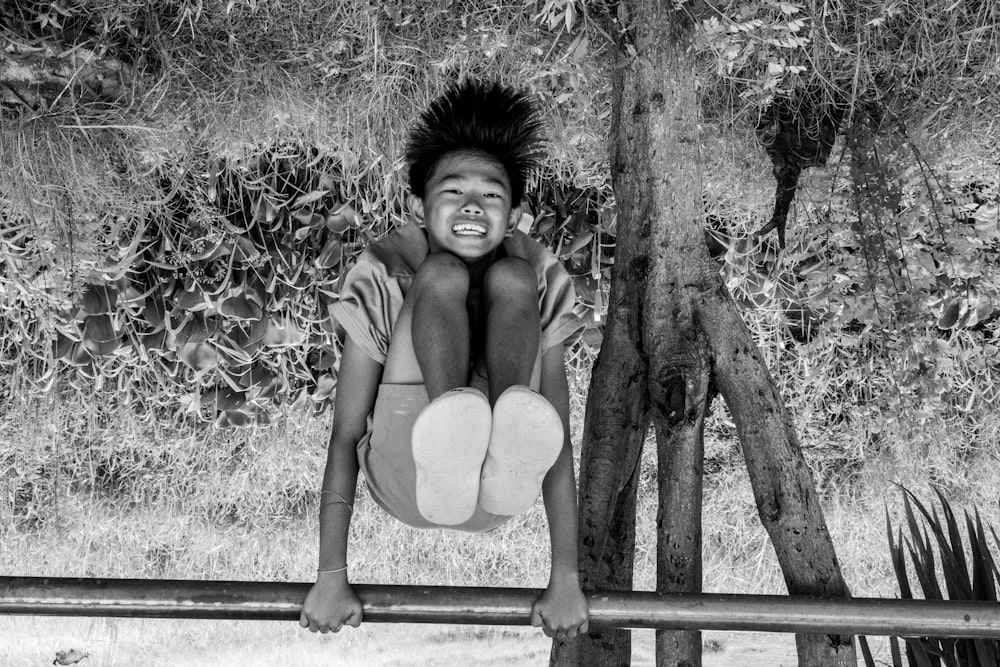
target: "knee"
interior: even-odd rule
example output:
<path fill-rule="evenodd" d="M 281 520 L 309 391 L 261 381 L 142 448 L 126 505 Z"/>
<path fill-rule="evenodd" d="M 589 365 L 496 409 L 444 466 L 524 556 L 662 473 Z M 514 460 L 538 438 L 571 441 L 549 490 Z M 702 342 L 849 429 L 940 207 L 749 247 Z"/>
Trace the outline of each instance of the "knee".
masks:
<path fill-rule="evenodd" d="M 459 294 L 464 297 L 468 293 L 469 285 L 469 277 L 467 268 L 461 259 L 446 253 L 432 253 L 427 256 L 418 269 L 414 281 L 413 288 L 418 289 L 420 293 L 445 294 Z"/>
<path fill-rule="evenodd" d="M 538 292 L 538 279 L 534 269 L 528 261 L 517 257 L 507 257 L 498 261 L 491 266 L 484 277 L 484 285 L 487 297 L 491 301 L 498 299 L 526 300 L 537 304 Z"/>

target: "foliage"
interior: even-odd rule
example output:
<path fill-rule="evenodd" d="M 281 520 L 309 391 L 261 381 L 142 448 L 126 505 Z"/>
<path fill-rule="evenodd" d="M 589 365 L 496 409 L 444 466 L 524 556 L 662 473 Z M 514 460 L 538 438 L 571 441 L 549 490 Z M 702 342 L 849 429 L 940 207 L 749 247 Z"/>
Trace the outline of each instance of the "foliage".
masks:
<path fill-rule="evenodd" d="M 993 0 L 967 5 L 930 0 L 903 0 L 887 3 L 874 0 L 855 0 L 809 4 L 782 0 L 727 0 L 720 2 L 682 3 L 698 25 L 698 46 L 716 67 L 705 68 L 706 108 L 721 120 L 748 115 L 753 119 L 777 98 L 794 97 L 794 91 L 810 89 L 828 106 L 860 111 L 862 116 L 874 109 L 905 110 L 909 119 L 940 127 L 957 122 L 961 113 L 987 120 L 997 104 L 1000 44 L 993 25 L 998 7 Z"/>
<path fill-rule="evenodd" d="M 873 338 L 892 368 L 893 381 L 902 400 L 911 397 L 920 411 L 948 406 L 967 411 L 993 395 L 984 385 L 972 386 L 971 398 L 952 382 L 955 363 L 963 363 L 953 347 L 978 338 L 983 345 L 966 353 L 981 358 L 983 371 L 993 368 L 998 352 L 993 343 L 997 297 L 1000 292 L 1000 275 L 997 268 L 998 201 L 997 183 L 986 180 L 961 183 L 942 182 L 915 145 L 898 137 L 857 139 L 858 129 L 847 142 L 851 152 L 849 189 L 841 191 L 848 202 L 835 197 L 817 215 L 833 215 L 839 206 L 853 220 L 850 231 L 821 225 L 817 231 L 828 234 L 827 253 L 832 271 L 814 273 L 810 282 L 820 302 L 830 303 L 833 324 L 859 329 L 860 336 Z"/>
<path fill-rule="evenodd" d="M 902 527 L 893 530 L 890 517 L 886 509 L 886 527 L 891 558 L 902 599 L 914 599 L 906 564 L 907 553 L 925 600 L 972 600 L 997 603 L 1000 576 L 979 510 L 964 515 L 968 549 L 964 546 L 959 524 L 949 503 L 940 490 L 935 489 L 942 513 L 935 508 L 929 511 L 912 492 L 904 488 L 904 507 L 908 536 L 904 538 Z M 904 639 L 909 664 L 924 667 L 943 665 L 947 667 L 984 667 L 995 665 L 1000 657 L 1000 641 L 971 638 L 914 637 Z M 903 667 L 896 637 L 892 637 L 891 642 L 894 666 Z M 867 666 L 875 667 L 866 641 L 861 639 Z M 994 547 L 1000 546 L 1000 539 L 990 526 Z M 936 543 L 939 560 L 934 557 Z M 939 581 L 939 570 L 944 582 Z"/>
<path fill-rule="evenodd" d="M 532 5 L 542 5 L 533 19 L 539 21 L 551 31 L 558 30 L 573 31 L 578 17 L 586 18 L 585 6 L 582 10 L 580 5 L 585 5 L 586 0 L 531 0 Z"/>
<path fill-rule="evenodd" d="M 529 201 L 534 233 L 565 259 L 587 307 L 600 317 L 613 258 L 614 214 L 603 145 L 608 106 L 603 60 L 605 37 L 588 15 L 597 5 L 582 2 L 464 3 L 456 12 L 435 1 L 400 0 L 377 8 L 358 2 L 109 3 L 99 0 L 6 4 L 2 19 L 21 45 L 36 46 L 80 38 L 84 47 L 133 62 L 141 95 L 99 107 L 66 100 L 46 111 L 20 109 L 1 135 L 0 210 L 9 223 L 4 235 L 3 364 L 48 388 L 56 380 L 53 370 L 78 361 L 67 379 L 85 392 L 92 382 L 125 382 L 132 369 L 145 378 L 131 389 L 137 401 L 175 403 L 179 396 L 208 419 L 217 400 L 234 409 L 233 421 L 271 413 L 277 402 L 319 405 L 332 385 L 330 334 L 318 321 L 344 263 L 321 270 L 341 242 L 346 263 L 359 245 L 387 232 L 399 210 L 399 140 L 414 109 L 443 82 L 468 73 L 485 73 L 528 84 L 542 102 L 553 130 L 552 156 Z M 729 250 L 723 257 L 723 274 L 792 402 L 827 425 L 868 417 L 874 441 L 885 424 L 915 411 L 918 421 L 942 410 L 959 422 L 994 401 L 995 251 L 997 185 L 987 166 L 956 178 L 912 128 L 914 119 L 939 128 L 956 117 L 945 107 L 927 119 L 910 93 L 880 99 L 891 114 L 866 106 L 884 67 L 897 68 L 912 55 L 918 64 L 908 81 L 943 93 L 989 82 L 992 41 L 977 27 L 992 5 L 917 14 L 917 6 L 827 5 L 715 3 L 699 15 L 702 48 L 722 59 L 701 73 L 710 127 L 765 104 L 753 81 L 780 97 L 819 77 L 838 90 L 849 71 L 858 108 L 865 107 L 825 182 L 833 197 L 801 202 L 793 246 L 782 254 L 749 236 L 765 200 L 730 199 L 716 188 L 705 196 L 710 217 L 720 220 Z M 342 234 L 296 218 L 279 159 L 300 161 L 318 173 L 291 179 L 298 196 L 316 191 L 323 171 L 334 170 L 336 184 L 311 206 L 324 221 L 341 202 L 357 211 L 360 223 Z M 267 326 L 220 314 L 221 304 L 267 307 L 275 342 L 290 316 L 305 345 L 286 355 L 261 340 L 245 350 L 222 339 L 259 336 Z M 282 269 L 289 249 L 302 254 L 318 284 L 261 296 L 252 283 Z M 961 50 L 974 45 L 964 79 L 945 80 Z M 254 205 L 257 196 L 275 207 L 272 220 Z M 213 256 L 237 250 L 231 271 Z M 267 372 L 251 380 L 244 355 Z M 940 18 L 947 14 L 969 29 L 959 33 Z M 738 124 L 728 131 L 732 146 L 744 142 Z M 902 32 L 906 15 L 925 31 Z M 742 177 L 760 180 L 765 166 Z M 244 221 L 232 208 L 245 202 Z M 255 252 L 267 266 L 250 266 Z"/>
<path fill-rule="evenodd" d="M 973 434 L 975 423 L 994 409 L 1000 352 L 996 344 L 1000 275 L 997 264 L 1000 186 L 989 161 L 1000 159 L 985 147 L 969 150 L 975 139 L 952 150 L 922 151 L 929 144 L 884 130 L 878 135 L 860 125 L 851 137 L 840 144 L 831 165 L 814 176 L 801 191 L 789 244 L 783 251 L 768 240 L 748 235 L 755 219 L 747 216 L 739 199 L 718 198 L 710 208 L 714 236 L 722 240 L 722 275 L 744 313 L 794 410 L 811 415 L 819 429 L 854 421 L 866 424 L 873 444 L 881 441 L 880 433 L 894 423 L 922 424 L 939 415 Z"/>
<path fill-rule="evenodd" d="M 583 319 L 589 327 L 584 339 L 592 346 L 600 343 L 602 319 L 607 310 L 607 293 L 610 288 L 610 274 L 613 263 L 616 234 L 614 204 L 608 193 L 594 187 L 581 189 L 550 180 L 540 182 L 533 192 L 528 194 L 526 211 L 533 219 L 529 232 L 561 259 L 574 280 L 577 296 L 581 304 Z"/>
<path fill-rule="evenodd" d="M 52 271 L 26 223 L 7 225 L 2 238 L 14 270 L 0 273 L 9 315 L 4 320 L 4 360 L 9 367 L 38 367 L 38 382 L 50 388 L 58 375 L 81 385 L 110 383 L 131 397 L 137 408 L 169 405 L 177 395 L 188 410 L 225 427 L 268 421 L 276 406 L 323 408 L 334 392 L 339 351 L 335 331 L 326 309 L 337 299 L 339 284 L 355 255 L 406 217 L 399 188 L 354 182 L 357 191 L 351 191 L 334 163 L 317 155 L 286 148 L 252 166 L 213 161 L 205 173 L 186 175 L 187 183 L 162 183 L 168 213 L 145 220 L 120 220 L 115 228 L 101 230 L 110 265 L 97 263 L 80 289 L 64 293 L 65 304 L 51 317 L 43 305 L 53 305 L 43 274 Z M 592 344 L 599 342 L 602 278 L 609 268 L 609 218 L 596 190 L 583 191 L 548 180 L 539 182 L 527 198 L 538 214 L 527 213 L 523 224 L 564 259 L 577 281 L 590 314 Z M 69 375 L 59 372 L 65 364 L 76 370 Z M 378 210 L 390 210 L 390 216 L 372 216 Z"/>
<path fill-rule="evenodd" d="M 363 1 L 109 3 L 97 0 L 69 0 L 4 6 L 0 26 L 20 50 L 74 47 L 132 62 L 136 95 L 94 104 L 67 94 L 40 107 L 3 104 L 11 121 L 0 135 L 0 214 L 5 222 L 0 241 L 0 365 L 19 376 L 22 390 L 94 391 L 113 385 L 141 411 L 185 404 L 189 412 L 224 427 L 264 421 L 287 406 L 321 409 L 334 390 L 337 347 L 326 309 L 356 252 L 403 220 L 400 147 L 409 119 L 433 89 L 466 74 L 484 74 L 530 86 L 559 134 L 544 174 L 538 174 L 525 229 L 537 218 L 538 234 L 579 275 L 587 303 L 601 307 L 602 263 L 589 255 L 607 233 L 577 238 L 610 223 L 605 177 L 593 157 L 598 135 L 575 119 L 597 114 L 602 87 L 589 85 L 598 65 L 585 59 L 587 41 L 525 30 L 545 8 L 498 2 L 464 3 L 457 14 L 438 2 L 400 1 L 376 8 Z"/>
<path fill-rule="evenodd" d="M 807 71 L 806 48 L 810 44 L 812 31 L 806 29 L 810 20 L 803 5 L 779 0 L 770 0 L 760 3 L 732 3 L 723 7 L 708 6 L 708 16 L 698 23 L 697 45 L 704 51 L 712 54 L 717 62 L 716 76 L 724 77 L 741 86 L 740 97 L 751 101 L 760 107 L 767 106 L 775 96 L 788 96 L 795 83 L 795 77 Z"/>

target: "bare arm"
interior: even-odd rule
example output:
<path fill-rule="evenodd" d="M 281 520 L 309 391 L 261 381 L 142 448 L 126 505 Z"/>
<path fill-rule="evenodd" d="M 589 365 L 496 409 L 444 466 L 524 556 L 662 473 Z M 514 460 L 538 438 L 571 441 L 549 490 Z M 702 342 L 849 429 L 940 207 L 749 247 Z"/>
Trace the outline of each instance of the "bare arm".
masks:
<path fill-rule="evenodd" d="M 561 345 L 545 351 L 542 359 L 540 392 L 555 408 L 563 422 L 564 436 L 563 447 L 555 463 L 545 476 L 542 489 L 551 542 L 552 560 L 549 585 L 533 606 L 532 623 L 543 626 L 548 636 L 571 637 L 588 630 L 588 606 L 579 585 L 577 550 L 577 516 L 576 487 L 572 459 L 572 448 L 569 432 L 569 392 L 564 363 L 564 352 Z"/>
<path fill-rule="evenodd" d="M 320 500 L 320 532 L 318 579 L 307 596 L 299 624 L 315 632 L 338 631 L 344 623 L 356 627 L 361 621 L 361 604 L 349 586 L 346 558 L 350 523 L 359 469 L 355 447 L 367 431 L 367 418 L 373 407 L 382 372 L 382 365 L 371 359 L 348 337 L 345 345 L 338 375 L 338 389 L 335 400 L 334 416 Z"/>

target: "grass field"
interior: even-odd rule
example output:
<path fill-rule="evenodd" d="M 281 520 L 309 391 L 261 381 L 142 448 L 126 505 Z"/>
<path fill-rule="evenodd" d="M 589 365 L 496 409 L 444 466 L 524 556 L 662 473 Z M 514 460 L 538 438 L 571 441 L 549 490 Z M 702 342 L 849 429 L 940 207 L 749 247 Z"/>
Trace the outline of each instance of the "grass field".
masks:
<path fill-rule="evenodd" d="M 82 666 L 99 667 L 122 665 L 205 667 L 221 665 L 283 665 L 357 667 L 403 667 L 411 665 L 434 667 L 502 665 L 506 666 L 547 665 L 550 641 L 534 629 L 475 626 L 452 628 L 437 626 L 367 624 L 352 632 L 316 637 L 291 625 L 226 621 L 195 622 L 111 619 L 0 619 L 0 661 L 8 667 L 27 667 L 50 664 L 56 651 L 72 647 L 89 654 Z M 704 667 L 743 666 L 791 667 L 795 662 L 792 636 L 714 632 L 705 634 Z M 653 631 L 636 631 L 633 636 L 633 666 L 648 667 L 654 664 Z"/>
<path fill-rule="evenodd" d="M 3 423 L 4 517 L 0 533 L 0 569 L 4 574 L 309 581 L 316 561 L 316 501 L 328 416 L 254 430 L 213 432 L 182 425 L 169 429 L 135 423 L 123 411 L 114 418 L 48 397 L 43 405 L 26 403 L 7 412 Z M 330 637 L 313 636 L 293 624 L 93 619 L 0 618 L 0 665 L 48 664 L 57 650 L 75 647 L 88 652 L 91 665 L 381 664 L 544 664 L 549 642 L 535 629 L 368 625 Z M 895 597 L 896 591 L 885 544 L 884 507 L 898 517 L 900 494 L 891 483 L 902 483 L 928 498 L 927 480 L 937 480 L 959 508 L 977 504 L 995 524 L 996 440 L 981 442 L 971 454 L 949 441 L 944 423 L 911 432 L 883 455 L 833 475 L 820 453 L 848 450 L 857 433 L 830 430 L 824 439 L 806 427 L 804 447 L 821 487 L 826 517 L 854 595 Z M 410 529 L 389 518 L 368 498 L 362 484 L 352 529 L 350 559 L 353 582 L 540 587 L 547 573 L 547 537 L 541 504 L 487 536 Z M 746 593 L 784 593 L 773 551 L 757 518 L 748 481 L 723 411 L 717 411 L 708 429 L 704 529 L 705 591 Z M 794 664 L 791 637 L 716 633 L 706 635 L 706 665 Z M 635 589 L 653 590 L 655 549 L 655 470 L 652 443 L 648 443 L 641 480 Z M 634 664 L 652 664 L 652 633 L 636 632 Z M 580 409 L 573 418 L 574 441 L 580 441 Z"/>

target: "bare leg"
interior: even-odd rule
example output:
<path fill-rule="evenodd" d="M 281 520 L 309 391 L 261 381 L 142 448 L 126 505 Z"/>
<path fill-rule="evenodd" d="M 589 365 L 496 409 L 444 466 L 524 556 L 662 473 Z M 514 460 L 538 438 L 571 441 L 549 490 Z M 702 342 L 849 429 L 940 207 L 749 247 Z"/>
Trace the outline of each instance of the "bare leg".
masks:
<path fill-rule="evenodd" d="M 537 278 L 533 269 L 525 260 L 506 257 L 489 268 L 484 282 L 485 304 L 487 311 L 486 360 L 491 402 L 494 406 L 489 445 L 480 480 L 479 508 L 494 515 L 514 515 L 525 511 L 533 505 L 540 491 L 545 474 L 555 462 L 563 446 L 564 434 L 560 415 L 544 397 L 526 388 L 531 381 L 540 342 L 540 321 Z"/>
<path fill-rule="evenodd" d="M 513 385 L 530 385 L 540 342 L 540 318 L 538 302 L 538 283 L 535 271 L 527 261 L 512 256 L 498 261 L 489 268 L 484 279 L 483 305 L 486 309 L 486 364 L 491 406 L 507 388 Z"/>
<path fill-rule="evenodd" d="M 440 253 L 429 255 L 419 268 L 404 305 L 412 309 L 409 331 L 413 354 L 431 403 L 421 411 L 414 422 L 412 433 L 412 451 L 415 469 L 415 497 L 418 510 L 431 523 L 450 526 L 462 524 L 475 514 L 479 492 L 479 480 L 489 441 L 492 417 L 488 403 L 480 392 L 466 389 L 469 372 L 470 331 L 467 304 L 470 280 L 467 268 L 461 260 L 451 255 Z M 390 352 L 401 354 L 406 351 L 403 345 Z"/>
<path fill-rule="evenodd" d="M 466 303 L 469 287 L 469 276 L 464 263 L 454 256 L 440 253 L 429 255 L 420 266 L 408 297 L 413 296 L 413 310 L 411 330 L 412 345 L 430 401 L 452 389 L 467 386 L 469 359 L 469 321 Z"/>

